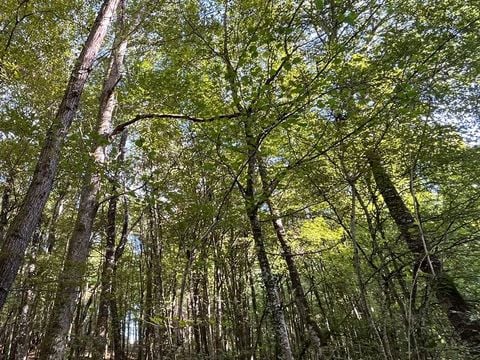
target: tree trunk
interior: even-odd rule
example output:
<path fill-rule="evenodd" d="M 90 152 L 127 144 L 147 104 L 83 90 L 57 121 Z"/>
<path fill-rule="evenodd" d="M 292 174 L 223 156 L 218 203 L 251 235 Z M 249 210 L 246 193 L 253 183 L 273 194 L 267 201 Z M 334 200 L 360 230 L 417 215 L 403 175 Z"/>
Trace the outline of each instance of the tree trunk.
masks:
<path fill-rule="evenodd" d="M 55 302 L 47 327 L 46 334 L 41 346 L 40 355 L 40 359 L 62 359 L 65 349 L 67 341 L 67 336 L 74 314 L 79 290 L 85 271 L 85 260 L 88 254 L 90 234 L 93 222 L 92 216 L 97 210 L 96 192 L 98 188 L 95 183 L 90 183 L 97 177 L 88 176 L 88 180 L 82 191 L 78 215 L 74 230 L 70 239 L 67 253 L 62 272 L 59 276 Z"/>
<path fill-rule="evenodd" d="M 175 323 L 175 344 L 177 348 L 179 348 L 184 345 L 183 305 L 187 283 L 187 280 L 189 276 L 190 270 L 194 260 L 194 251 L 186 249 L 186 257 L 187 261 L 183 271 L 180 289 L 179 299 L 178 299 L 176 316 Z"/>
<path fill-rule="evenodd" d="M 62 273 L 60 274 L 55 303 L 44 340 L 41 346 L 40 359 L 62 359 L 64 353 L 67 340 L 66 338 L 73 318 L 79 289 L 82 283 L 87 264 L 86 260 L 89 252 L 89 246 L 93 223 L 98 209 L 98 203 L 97 196 L 100 189 L 100 175 L 95 167 L 84 176 L 84 183 L 81 193 L 79 206 L 74 230 L 70 239 L 67 253 Z M 126 49 L 126 42 L 122 41 L 115 49 L 108 71 L 100 99 L 100 104 L 97 127 L 97 134 L 101 137 L 107 137 L 111 129 L 112 116 L 115 105 L 114 90 L 121 76 L 121 66 Z M 94 157 L 95 166 L 103 164 L 106 157 L 104 144 L 98 143 L 93 146 L 92 152 Z"/>
<path fill-rule="evenodd" d="M 47 253 L 50 254 L 52 253 L 56 245 L 56 236 L 55 234 L 56 230 L 56 226 L 59 215 L 60 216 L 63 205 L 63 200 L 67 192 L 60 193 L 58 198 L 55 202 L 53 209 L 52 214 L 48 222 L 47 229 L 47 237 L 45 247 Z"/>
<path fill-rule="evenodd" d="M 112 335 L 112 343 L 114 359 L 119 360 L 125 359 L 124 348 L 122 345 L 121 322 L 118 312 L 117 299 L 117 281 L 116 277 L 117 271 L 117 263 L 123 254 L 128 238 L 129 215 L 128 208 L 128 203 L 126 199 L 124 201 L 124 218 L 122 228 L 122 232 L 119 243 L 115 250 L 111 281 L 110 292 L 111 292 L 109 305 L 110 311 Z M 121 143 L 124 143 L 123 139 Z M 126 139 L 126 132 L 125 137 Z"/>
<path fill-rule="evenodd" d="M 18 322 L 13 335 L 12 344 L 10 352 L 10 359 L 27 359 L 30 346 L 30 340 L 31 336 L 33 315 L 32 311 L 34 300 L 36 296 L 35 285 L 33 280 L 37 272 L 36 265 L 37 257 L 39 250 L 41 239 L 39 227 L 38 227 L 33 236 L 32 246 L 30 248 L 28 257 L 29 262 L 25 267 L 25 271 L 23 284 L 23 288 L 20 307 L 19 306 Z"/>
<path fill-rule="evenodd" d="M 277 345 L 279 351 L 278 358 L 284 360 L 293 360 L 293 356 L 291 348 L 286 324 L 280 297 L 278 291 L 276 282 L 271 270 L 265 247 L 263 234 L 258 213 L 258 206 L 255 191 L 255 176 L 257 164 L 256 159 L 258 148 L 250 128 L 249 119 L 245 121 L 245 139 L 247 144 L 248 150 L 247 154 L 248 158 L 247 169 L 247 184 L 245 190 L 245 200 L 246 212 L 250 223 L 255 246 L 256 253 L 260 267 L 263 282 L 266 289 L 268 303 L 270 308 Z"/>
<path fill-rule="evenodd" d="M 279 215 L 279 213 L 269 196 L 266 200 L 272 219 L 272 223 L 278 240 L 282 249 L 282 255 L 287 265 L 290 279 L 293 289 L 295 302 L 301 319 L 303 323 L 307 328 L 313 345 L 317 352 L 317 355 L 321 358 L 322 348 L 326 343 L 326 336 L 323 335 L 321 329 L 312 317 L 311 310 L 306 297 L 298 270 L 288 242 L 282 220 Z M 263 160 L 259 158 L 259 170 L 263 188 L 266 195 L 270 192 L 267 170 Z"/>
<path fill-rule="evenodd" d="M 383 166 L 381 158 L 378 153 L 372 151 L 368 151 L 367 156 L 374 178 L 376 184 L 383 197 L 388 209 L 408 247 L 417 258 L 417 267 L 424 272 L 433 275 L 437 298 L 447 314 L 448 319 L 460 338 L 468 344 L 476 352 L 480 351 L 480 322 L 469 319 L 471 308 L 459 292 L 454 283 L 443 270 L 442 261 L 434 255 L 429 253 L 428 244 L 413 216 L 403 201 L 401 197 Z"/>
<path fill-rule="evenodd" d="M 362 275 L 361 262 L 359 254 L 360 246 L 357 240 L 356 221 L 356 201 L 357 195 L 355 186 L 351 185 L 352 196 L 351 199 L 351 211 L 349 233 L 351 239 L 353 243 L 353 248 L 354 268 L 359 290 L 359 295 L 360 299 L 361 311 L 367 318 L 369 324 L 379 341 L 382 351 L 383 357 L 386 359 L 392 359 L 392 357 L 388 340 L 380 331 L 372 315 L 367 299 L 367 289 Z"/>
<path fill-rule="evenodd" d="M 8 214 L 10 210 L 10 196 L 13 189 L 13 178 L 10 174 L 6 180 L 1 201 L 0 216 L 0 245 L 3 240 L 4 234 L 4 230 L 8 223 Z"/>
<path fill-rule="evenodd" d="M 91 31 L 73 70 L 62 101 L 55 118 L 49 130 L 35 169 L 33 176 L 23 203 L 8 229 L 0 253 L 0 310 L 3 306 L 23 260 L 27 246 L 34 230 L 38 223 L 52 187 L 57 170 L 62 145 L 70 127 L 75 114 L 87 79 L 93 67 L 94 61 L 98 53 L 119 0 L 105 0 L 101 7 Z"/>
<path fill-rule="evenodd" d="M 116 286 L 115 276 L 114 274 L 112 284 L 112 297 L 110 301 L 110 311 L 112 331 L 112 345 L 114 357 L 113 358 L 117 360 L 123 360 L 125 357 L 122 344 L 122 326 L 118 312 L 118 309 L 116 297 L 115 298 Z"/>
<path fill-rule="evenodd" d="M 210 348 L 209 344 L 210 342 L 209 335 L 208 322 L 209 318 L 208 309 L 210 308 L 208 292 L 208 269 L 205 264 L 203 270 L 201 283 L 202 287 L 202 292 L 200 302 L 200 322 L 201 320 L 200 329 L 200 333 L 201 341 L 203 345 L 203 354 L 206 358 L 210 358 Z"/>
<path fill-rule="evenodd" d="M 112 189 L 107 212 L 106 237 L 106 247 L 101 277 L 101 289 L 98 310 L 97 319 L 94 332 L 94 346 L 92 354 L 92 359 L 103 359 L 107 341 L 108 320 L 111 301 L 114 295 L 112 292 L 112 283 L 115 272 L 116 264 L 119 258 L 115 256 L 116 252 L 116 216 L 118 199 L 116 183 L 120 181 L 118 172 L 111 181 L 112 185 Z M 119 163 L 123 163 L 125 149 L 126 137 L 126 132 L 123 132 L 120 142 L 119 157 Z M 119 246 L 124 246 L 123 239 L 127 236 L 128 228 L 128 212 L 126 208 L 127 225 L 124 220 L 121 239 Z"/>
<path fill-rule="evenodd" d="M 160 210 L 155 202 L 155 205 L 151 207 L 151 214 L 149 222 L 149 230 L 150 234 L 153 266 L 153 314 L 158 317 L 162 318 L 166 318 L 164 303 L 163 276 L 164 276 L 163 265 L 163 237 L 160 216 L 158 216 Z M 156 357 L 163 358 L 165 355 L 165 348 L 164 344 L 165 340 L 165 328 L 162 326 L 156 326 L 153 328 L 154 334 L 154 344 L 153 351 Z"/>
<path fill-rule="evenodd" d="M 106 247 L 101 277 L 101 289 L 96 324 L 94 334 L 94 347 L 92 353 L 92 359 L 103 359 L 107 340 L 108 318 L 111 293 L 111 282 L 113 274 L 115 247 L 116 232 L 115 230 L 116 220 L 117 198 L 114 194 L 109 202 L 107 213 L 106 236 Z"/>
<path fill-rule="evenodd" d="M 224 350 L 223 343 L 222 321 L 223 317 L 223 286 L 222 273 L 223 263 L 221 255 L 222 244 L 221 237 L 215 234 L 212 234 L 213 247 L 215 255 L 214 268 L 214 312 L 215 316 L 214 337 L 214 351 L 215 355 L 214 359 L 221 358 L 223 355 Z"/>

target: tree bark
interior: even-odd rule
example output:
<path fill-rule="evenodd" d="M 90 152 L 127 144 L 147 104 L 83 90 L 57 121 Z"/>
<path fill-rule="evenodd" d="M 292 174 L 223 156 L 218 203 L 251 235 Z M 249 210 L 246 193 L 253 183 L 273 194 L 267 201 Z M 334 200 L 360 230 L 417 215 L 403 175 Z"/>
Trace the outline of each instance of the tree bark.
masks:
<path fill-rule="evenodd" d="M 93 67 L 94 61 L 98 53 L 119 0 L 105 0 L 99 12 L 85 44 L 73 70 L 62 101 L 54 120 L 49 130 L 35 169 L 33 176 L 23 203 L 8 229 L 0 253 L 0 310 L 4 306 L 6 299 L 24 258 L 26 249 L 34 230 L 37 225 L 53 185 L 60 157 L 62 145 L 77 111 L 78 105 L 86 82 Z"/>
<path fill-rule="evenodd" d="M 36 266 L 36 262 L 39 249 L 39 245 L 41 241 L 40 231 L 38 227 L 33 236 L 32 246 L 30 247 L 29 254 L 29 262 L 24 266 L 25 270 L 21 300 L 18 316 L 18 322 L 14 331 L 10 353 L 10 360 L 21 359 L 27 359 L 29 350 L 32 327 L 33 311 L 33 305 L 36 294 L 34 282 L 32 280 L 35 276 L 37 271 Z"/>
<path fill-rule="evenodd" d="M 67 341 L 67 336 L 74 314 L 78 294 L 86 268 L 86 260 L 88 256 L 93 224 L 99 204 L 97 198 L 100 188 L 100 174 L 96 167 L 104 163 L 106 156 L 106 147 L 99 141 L 93 147 L 94 166 L 91 171 L 86 173 L 81 193 L 79 206 L 74 230 L 70 239 L 67 253 L 62 272 L 59 279 L 55 302 L 47 328 L 46 335 L 42 343 L 40 353 L 40 359 L 62 359 Z M 121 66 L 126 50 L 126 41 L 121 41 L 115 48 L 101 94 L 97 125 L 97 134 L 102 138 L 106 138 L 110 132 L 113 111 L 115 107 L 115 101 L 114 90 L 121 77 Z"/>
<path fill-rule="evenodd" d="M 386 171 L 382 163 L 381 158 L 377 152 L 373 151 L 368 151 L 367 156 L 374 178 L 376 184 L 380 192 L 383 197 L 388 209 L 408 247 L 417 258 L 416 266 L 424 272 L 432 275 L 438 301 L 443 307 L 452 326 L 456 331 L 459 337 L 464 341 L 477 353 L 480 351 L 480 322 L 471 320 L 470 315 L 471 308 L 457 289 L 455 284 L 443 270 L 443 265 L 440 259 L 434 255 L 429 253 L 428 244 L 413 216 L 405 204 Z"/>
<path fill-rule="evenodd" d="M 282 255 L 287 265 L 288 271 L 294 294 L 294 299 L 301 319 L 303 323 L 307 328 L 310 336 L 310 339 L 320 358 L 322 357 L 322 346 L 326 346 L 326 337 L 322 332 L 319 326 L 314 320 L 312 316 L 310 307 L 305 294 L 301 280 L 290 246 L 286 237 L 286 234 L 282 220 L 271 198 L 267 197 L 266 202 L 269 209 L 277 239 L 281 246 L 282 250 Z M 268 176 L 266 167 L 262 159 L 259 158 L 259 171 L 265 195 L 270 193 Z"/>
<path fill-rule="evenodd" d="M 55 235 L 58 218 L 60 216 L 63 205 L 63 201 L 66 194 L 66 192 L 60 193 L 58 198 L 55 202 L 51 216 L 48 222 L 47 229 L 47 237 L 45 247 L 46 252 L 51 255 L 56 245 L 56 235 Z"/>
<path fill-rule="evenodd" d="M 10 196 L 13 189 L 13 176 L 9 175 L 6 180 L 1 201 L 0 216 L 0 245 L 3 240 L 4 234 L 4 230 L 8 223 L 8 214 L 10 210 Z"/>
<path fill-rule="evenodd" d="M 108 320 L 111 301 L 113 296 L 112 287 L 113 276 L 115 276 L 116 265 L 119 258 L 115 256 L 116 252 L 116 218 L 118 198 L 117 191 L 117 187 L 116 183 L 120 181 L 118 172 L 111 181 L 112 185 L 112 193 L 109 201 L 107 213 L 106 236 L 106 246 L 104 260 L 101 277 L 101 289 L 97 317 L 94 333 L 94 347 L 92 353 L 92 359 L 103 359 L 104 354 L 107 343 Z M 125 149 L 126 137 L 125 130 L 121 138 L 119 151 L 120 155 L 118 161 L 120 165 L 123 162 Z M 119 246 L 123 245 L 123 240 L 128 234 L 128 212 L 126 208 L 127 225 L 124 220 L 121 239 Z"/>
<path fill-rule="evenodd" d="M 248 150 L 247 153 L 248 158 L 247 169 L 247 182 L 245 190 L 245 200 L 246 212 L 250 223 L 255 246 L 256 253 L 260 267 L 263 282 L 266 289 L 268 303 L 270 308 L 277 345 L 279 350 L 278 359 L 285 360 L 293 360 L 293 356 L 282 306 L 275 279 L 272 273 L 265 247 L 264 238 L 258 213 L 258 207 L 255 190 L 255 176 L 257 164 L 257 154 L 258 148 L 250 128 L 249 119 L 247 119 L 244 124 L 245 128 L 245 138 Z"/>
<path fill-rule="evenodd" d="M 110 290 L 110 300 L 109 305 L 111 322 L 112 336 L 112 344 L 114 359 L 119 360 L 123 360 L 125 357 L 124 350 L 122 344 L 121 324 L 120 317 L 118 313 L 117 298 L 117 280 L 116 276 L 117 272 L 117 265 L 119 260 L 123 254 L 128 238 L 129 215 L 128 208 L 128 203 L 126 199 L 124 201 L 124 216 L 122 228 L 122 232 L 119 243 L 116 247 L 114 257 Z"/>
<path fill-rule="evenodd" d="M 107 341 L 108 319 L 109 313 L 109 308 L 111 293 L 111 282 L 113 274 L 116 231 L 115 232 L 116 218 L 117 200 L 116 196 L 112 196 L 109 202 L 107 213 L 106 238 L 106 247 L 102 272 L 101 277 L 101 289 L 94 338 L 94 348 L 92 352 L 92 359 L 103 359 L 104 354 Z"/>
<path fill-rule="evenodd" d="M 372 315 L 367 299 L 367 290 L 365 282 L 363 279 L 361 265 L 360 254 L 360 246 L 357 241 L 356 218 L 356 199 L 358 196 L 354 184 L 351 184 L 351 190 L 352 194 L 351 199 L 351 214 L 350 219 L 349 234 L 353 244 L 353 250 L 354 268 L 359 290 L 360 303 L 361 307 L 361 312 L 365 315 L 372 330 L 375 334 L 381 346 L 383 357 L 386 359 L 392 359 L 392 357 L 388 340 L 380 331 Z"/>
<path fill-rule="evenodd" d="M 183 308 L 187 282 L 189 275 L 194 259 L 194 250 L 187 249 L 185 255 L 186 253 L 186 261 L 181 280 L 180 292 L 178 300 L 177 307 L 175 323 L 175 344 L 177 348 L 178 348 L 184 345 L 184 325 L 182 324 L 183 320 Z"/>

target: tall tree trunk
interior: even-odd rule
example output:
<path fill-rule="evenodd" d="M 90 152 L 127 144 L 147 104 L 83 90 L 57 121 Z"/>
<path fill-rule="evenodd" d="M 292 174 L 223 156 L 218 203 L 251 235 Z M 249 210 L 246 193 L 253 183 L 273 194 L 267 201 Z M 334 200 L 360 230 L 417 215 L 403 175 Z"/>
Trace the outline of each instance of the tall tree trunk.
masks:
<path fill-rule="evenodd" d="M 112 283 L 117 261 L 120 259 L 115 256 L 116 252 L 116 218 L 118 198 L 116 183 L 120 181 L 118 172 L 111 181 L 112 186 L 111 197 L 109 201 L 107 213 L 106 236 L 106 246 L 104 260 L 101 277 L 101 289 L 96 323 L 94 333 L 94 347 L 92 353 L 92 359 L 103 359 L 107 341 L 108 320 L 111 301 L 113 295 L 112 290 Z M 119 159 L 119 164 L 123 163 L 125 149 L 126 137 L 126 132 L 123 132 L 120 140 Z M 127 224 L 124 222 L 120 244 L 124 246 L 122 240 L 127 236 L 128 228 L 128 212 L 126 212 Z"/>
<path fill-rule="evenodd" d="M 0 253 L 0 310 L 4 306 L 6 299 L 24 258 L 26 249 L 34 230 L 38 223 L 53 184 L 57 169 L 63 142 L 68 132 L 77 109 L 87 79 L 93 67 L 94 61 L 98 53 L 119 0 L 105 0 L 101 7 L 93 26 L 73 70 L 62 101 L 55 118 L 49 130 L 25 198 L 17 214 L 8 229 Z"/>
<path fill-rule="evenodd" d="M 311 310 L 302 285 L 300 276 L 289 244 L 286 235 L 282 220 L 271 198 L 267 196 L 266 200 L 272 219 L 272 223 L 279 243 L 282 249 L 282 255 L 287 265 L 288 271 L 294 294 L 294 298 L 301 320 L 308 330 L 312 344 L 316 350 L 319 357 L 322 357 L 322 348 L 326 343 L 326 337 L 312 317 Z M 262 159 L 258 158 L 259 170 L 263 188 L 265 194 L 270 194 L 270 185 L 266 167 Z"/>
<path fill-rule="evenodd" d="M 145 234 L 146 242 L 145 241 L 146 266 L 146 275 L 144 311 L 145 313 L 143 317 L 144 331 L 145 336 L 144 341 L 144 354 L 146 360 L 152 360 L 155 356 L 160 354 L 155 352 L 155 343 L 157 339 L 155 326 L 153 319 L 156 313 L 156 307 L 158 296 L 156 289 L 156 282 L 157 260 L 158 262 L 156 241 L 157 242 L 155 229 L 154 206 L 149 207 L 146 229 L 147 234 Z"/>
<path fill-rule="evenodd" d="M 202 277 L 201 282 L 202 290 L 200 302 L 200 334 L 201 340 L 203 347 L 203 354 L 206 358 L 210 358 L 210 348 L 209 344 L 210 342 L 208 325 L 209 323 L 209 318 L 208 309 L 210 308 L 208 292 L 208 273 L 207 262 L 205 261 L 201 276 Z"/>
<path fill-rule="evenodd" d="M 194 270 L 191 279 L 190 285 L 191 287 L 190 304 L 192 316 L 192 328 L 195 350 L 195 354 L 202 356 L 201 352 L 202 350 L 200 335 L 199 316 L 200 310 L 199 312 L 200 293 L 199 289 L 200 285 L 200 277 L 197 270 Z"/>
<path fill-rule="evenodd" d="M 116 276 L 117 272 L 117 265 L 119 260 L 123 254 L 128 238 L 129 216 L 128 207 L 128 203 L 125 197 L 124 202 L 124 216 L 122 228 L 122 232 L 119 243 L 115 250 L 112 273 L 110 292 L 110 300 L 109 305 L 111 322 L 112 336 L 112 344 L 114 359 L 118 360 L 122 360 L 125 358 L 124 349 L 122 342 L 121 324 L 120 317 L 118 313 L 117 296 L 117 280 Z"/>
<path fill-rule="evenodd" d="M 55 302 L 44 340 L 41 346 L 40 359 L 62 359 L 64 353 L 67 340 L 66 338 L 73 318 L 79 289 L 81 285 L 86 268 L 86 261 L 89 251 L 89 246 L 93 223 L 98 209 L 98 202 L 97 198 L 100 188 L 100 174 L 96 167 L 104 163 L 106 156 L 106 147 L 99 142 L 94 145 L 92 150 L 95 165 L 91 172 L 87 172 L 84 178 L 75 227 L 69 242 L 68 249 L 62 272 L 59 279 Z M 114 90 L 121 76 L 121 66 L 126 49 L 126 42 L 122 41 L 115 48 L 101 94 L 97 126 L 97 133 L 101 138 L 106 138 L 110 132 L 113 111 L 115 107 L 115 101 Z"/>
<path fill-rule="evenodd" d="M 264 238 L 258 213 L 259 204 L 257 202 L 255 187 L 255 179 L 257 163 L 257 155 L 258 147 L 250 128 L 250 119 L 246 119 L 244 124 L 245 130 L 245 138 L 248 150 L 247 154 L 248 158 L 247 169 L 247 181 L 245 189 L 245 201 L 246 211 L 251 227 L 253 237 L 255 244 L 256 253 L 260 267 L 263 282 L 266 289 L 268 304 L 270 308 L 276 341 L 279 352 L 278 358 L 284 360 L 293 360 L 293 356 L 291 348 L 284 314 L 276 282 L 271 270 L 264 243 Z"/>
<path fill-rule="evenodd" d="M 166 318 L 164 303 L 163 276 L 164 278 L 163 261 L 163 236 L 160 216 L 158 215 L 160 210 L 157 203 L 151 207 L 152 211 L 149 226 L 150 235 L 153 259 L 153 300 L 154 315 L 159 317 Z M 164 326 L 156 326 L 153 328 L 154 332 L 154 346 L 153 350 L 156 357 L 162 358 L 165 354 L 165 348 L 164 344 L 166 335 Z"/>
<path fill-rule="evenodd" d="M 251 270 L 247 273 L 248 280 L 248 284 L 250 288 L 251 304 L 251 308 L 255 322 L 255 331 L 252 331 L 255 337 L 252 340 L 251 358 L 257 359 L 257 348 L 263 349 L 262 338 L 262 332 L 261 330 L 262 320 L 259 315 L 256 296 L 255 286 Z M 251 269 L 250 263 L 248 260 L 248 255 L 246 255 L 247 265 Z"/>
<path fill-rule="evenodd" d="M 8 222 L 8 214 L 10 210 L 10 196 L 13 189 L 13 176 L 9 175 L 6 180 L 3 192 L 1 201 L 0 216 L 0 245 L 3 240 L 5 227 L 7 226 Z"/>
<path fill-rule="evenodd" d="M 385 359 L 391 359 L 392 357 L 388 340 L 380 331 L 372 315 L 367 299 L 367 289 L 362 274 L 360 255 L 360 246 L 357 241 L 356 218 L 356 201 L 357 195 L 355 186 L 351 185 L 352 196 L 351 199 L 351 211 L 349 233 L 351 239 L 353 243 L 353 250 L 354 268 L 359 290 L 360 303 L 361 307 L 361 311 L 367 319 L 372 330 L 375 334 L 381 346 L 382 354 Z"/>
<path fill-rule="evenodd" d="M 36 294 L 34 281 L 32 281 L 37 271 L 36 266 L 37 257 L 41 241 L 40 226 L 38 227 L 33 236 L 32 245 L 31 247 L 30 245 L 28 258 L 29 262 L 24 266 L 25 270 L 21 303 L 19 308 L 18 321 L 12 340 L 12 345 L 10 351 L 10 359 L 27 359 L 30 345 L 31 331 L 33 330 L 31 325 L 33 319 L 32 312 L 32 308 Z"/>
<path fill-rule="evenodd" d="M 117 300 L 115 296 L 116 291 L 116 287 L 115 272 L 114 272 L 111 289 L 112 291 L 112 297 L 110 301 L 110 314 L 111 318 L 112 338 L 113 358 L 117 360 L 123 360 L 125 357 L 123 349 L 122 338 L 122 326 L 118 312 Z"/>
<path fill-rule="evenodd" d="M 45 247 L 47 253 L 50 254 L 52 253 L 56 245 L 56 226 L 59 215 L 60 216 L 63 205 L 63 201 L 66 194 L 66 192 L 61 192 L 55 202 L 51 216 L 48 222 L 47 229 L 47 235 Z"/>
<path fill-rule="evenodd" d="M 381 158 L 377 152 L 373 151 L 368 151 L 367 156 L 377 187 L 382 195 L 391 215 L 408 247 L 417 258 L 417 267 L 424 272 L 432 274 L 437 297 L 439 302 L 446 311 L 448 319 L 460 338 L 468 344 L 476 352 L 480 352 L 480 322 L 469 319 L 471 308 L 459 292 L 454 283 L 443 270 L 443 265 L 440 259 L 434 255 L 429 253 L 428 244 L 418 224 L 401 197 L 383 166 Z"/>
<path fill-rule="evenodd" d="M 115 249 L 116 225 L 116 221 L 117 199 L 115 194 L 113 194 L 109 202 L 107 213 L 106 236 L 106 247 L 102 272 L 101 277 L 101 289 L 95 330 L 94 335 L 94 348 L 92 354 L 92 359 L 101 359 L 103 358 L 107 341 L 108 318 L 109 312 L 109 302 L 111 294 L 111 278 L 113 275 L 113 266 Z"/>
<path fill-rule="evenodd" d="M 184 331 L 182 323 L 183 321 L 183 306 L 187 282 L 189 275 L 194 259 L 194 250 L 187 249 L 185 253 L 187 261 L 183 270 L 179 296 L 177 305 L 177 309 L 175 323 L 175 341 L 177 349 L 184 346 Z"/>
<path fill-rule="evenodd" d="M 222 255 L 222 238 L 216 234 L 212 234 L 213 250 L 215 255 L 214 266 L 214 311 L 215 315 L 214 338 L 214 347 L 215 359 L 222 357 L 224 349 L 223 344 L 222 320 L 223 318 L 223 291 L 222 283 L 223 285 L 222 273 L 223 263 L 221 253 Z"/>

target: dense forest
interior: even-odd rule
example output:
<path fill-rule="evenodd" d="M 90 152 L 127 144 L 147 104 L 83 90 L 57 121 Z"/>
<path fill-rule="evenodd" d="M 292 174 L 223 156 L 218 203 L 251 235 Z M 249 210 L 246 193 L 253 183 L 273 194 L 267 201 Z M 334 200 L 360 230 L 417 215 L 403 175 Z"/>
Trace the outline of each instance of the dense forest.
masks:
<path fill-rule="evenodd" d="M 0 12 L 0 359 L 139 359 L 258 359 L 445 360 L 480 359 L 480 2 L 472 0 L 2 0 Z"/>

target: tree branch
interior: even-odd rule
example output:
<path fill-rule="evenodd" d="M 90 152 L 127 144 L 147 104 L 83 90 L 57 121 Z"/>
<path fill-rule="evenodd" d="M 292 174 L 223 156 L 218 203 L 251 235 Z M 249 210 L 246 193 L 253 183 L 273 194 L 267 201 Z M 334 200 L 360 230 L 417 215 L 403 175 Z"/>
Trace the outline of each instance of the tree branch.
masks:
<path fill-rule="evenodd" d="M 201 118 L 187 115 L 179 114 L 159 114 L 155 113 L 141 114 L 136 115 L 134 118 L 118 125 L 113 129 L 109 135 L 110 138 L 122 132 L 125 128 L 138 122 L 145 119 L 175 119 L 186 120 L 199 123 L 212 122 L 216 120 L 237 118 L 243 114 L 237 112 L 237 113 L 219 115 L 206 118 Z"/>

